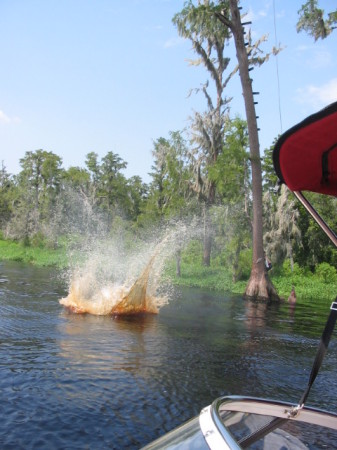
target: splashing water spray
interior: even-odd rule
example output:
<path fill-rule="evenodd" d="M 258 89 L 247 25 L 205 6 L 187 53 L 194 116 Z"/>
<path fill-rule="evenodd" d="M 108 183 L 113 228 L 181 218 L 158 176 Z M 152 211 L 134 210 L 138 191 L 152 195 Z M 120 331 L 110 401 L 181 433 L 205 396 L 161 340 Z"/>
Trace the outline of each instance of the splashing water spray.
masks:
<path fill-rule="evenodd" d="M 75 313 L 82 314 L 87 313 L 97 315 L 117 315 L 158 314 L 159 308 L 168 302 L 167 296 L 159 296 L 157 292 L 160 284 L 160 278 L 165 262 L 174 252 L 183 230 L 181 226 L 167 233 L 156 246 L 147 245 L 147 250 L 143 249 L 136 254 L 126 257 L 124 250 L 121 258 L 120 251 L 110 242 L 103 241 L 99 243 L 95 240 L 95 249 L 86 252 L 83 263 L 71 272 L 69 283 L 70 287 L 68 296 L 60 300 L 60 304 Z M 141 275 L 136 278 L 134 273 L 139 273 L 141 264 L 142 268 Z M 147 263 L 144 269 L 144 259 Z M 114 259 L 111 255 L 115 255 Z"/>

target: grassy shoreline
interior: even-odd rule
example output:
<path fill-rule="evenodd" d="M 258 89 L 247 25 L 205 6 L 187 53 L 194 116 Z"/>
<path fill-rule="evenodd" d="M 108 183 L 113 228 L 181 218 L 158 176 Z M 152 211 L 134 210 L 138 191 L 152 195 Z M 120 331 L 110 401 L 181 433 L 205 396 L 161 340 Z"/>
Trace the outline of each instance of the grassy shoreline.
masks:
<path fill-rule="evenodd" d="M 173 267 L 170 268 L 169 272 L 170 277 L 175 285 L 203 288 L 209 290 L 224 292 L 229 292 L 236 295 L 243 295 L 247 284 L 247 280 L 245 280 L 233 283 L 230 272 L 223 267 L 198 267 L 194 265 L 192 266 L 182 266 L 181 272 L 181 277 L 175 277 Z M 287 276 L 270 273 L 270 278 L 282 300 L 287 300 L 293 286 L 295 286 L 296 294 L 298 300 L 304 300 L 307 302 L 314 302 L 325 303 L 329 305 L 335 300 L 337 292 L 337 282 L 331 283 L 326 283 L 313 276 L 295 275 Z"/>
<path fill-rule="evenodd" d="M 20 243 L 9 241 L 0 240 L 0 260 L 6 260 L 30 263 L 40 267 L 55 266 L 59 268 L 66 268 L 68 264 L 67 256 L 65 248 L 52 249 L 29 246 L 26 246 Z"/>
<path fill-rule="evenodd" d="M 180 277 L 175 276 L 175 267 L 172 262 L 166 271 L 166 275 L 173 284 L 179 286 L 194 287 L 221 292 L 225 292 L 240 295 L 244 292 L 247 281 L 241 281 L 233 283 L 230 272 L 224 267 L 204 267 L 195 263 L 193 264 L 182 264 Z M 297 298 L 302 299 L 330 303 L 336 298 L 337 288 L 337 282 L 325 283 L 314 276 L 295 275 L 287 276 L 283 276 L 271 273 L 270 276 L 272 281 L 281 297 L 287 299 L 293 285 L 295 286 Z M 16 242 L 0 240 L 0 260 L 18 261 L 33 264 L 40 267 L 45 267 L 52 266 L 62 269 L 66 268 L 69 264 L 65 247 L 54 249 L 26 246 Z"/>

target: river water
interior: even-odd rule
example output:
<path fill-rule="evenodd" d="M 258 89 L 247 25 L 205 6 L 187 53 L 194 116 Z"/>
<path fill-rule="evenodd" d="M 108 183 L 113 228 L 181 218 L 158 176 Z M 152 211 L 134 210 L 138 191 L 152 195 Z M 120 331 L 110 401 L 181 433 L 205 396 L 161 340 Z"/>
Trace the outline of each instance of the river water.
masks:
<path fill-rule="evenodd" d="M 137 449 L 195 415 L 215 398 L 222 395 L 249 395 L 297 402 L 306 386 L 317 346 L 331 305 L 303 304 L 299 302 L 292 310 L 287 304 L 273 305 L 255 304 L 236 297 L 190 289 L 177 290 L 168 305 L 162 308 L 159 314 L 140 318 L 119 318 L 71 314 L 64 310 L 57 300 L 67 294 L 67 287 L 62 284 L 55 271 L 12 262 L 2 262 L 0 268 L 0 449 Z M 332 339 L 322 367 L 310 394 L 308 404 L 337 411 L 337 349 L 336 340 Z"/>

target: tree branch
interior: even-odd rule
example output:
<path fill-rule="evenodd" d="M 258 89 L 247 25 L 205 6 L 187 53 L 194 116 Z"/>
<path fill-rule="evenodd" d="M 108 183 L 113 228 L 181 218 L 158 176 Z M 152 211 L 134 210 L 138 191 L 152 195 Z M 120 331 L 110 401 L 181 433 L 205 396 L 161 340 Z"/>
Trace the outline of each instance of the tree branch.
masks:
<path fill-rule="evenodd" d="M 215 11 L 215 16 L 226 26 L 233 32 L 233 24 L 227 17 L 220 13 L 216 12 Z"/>

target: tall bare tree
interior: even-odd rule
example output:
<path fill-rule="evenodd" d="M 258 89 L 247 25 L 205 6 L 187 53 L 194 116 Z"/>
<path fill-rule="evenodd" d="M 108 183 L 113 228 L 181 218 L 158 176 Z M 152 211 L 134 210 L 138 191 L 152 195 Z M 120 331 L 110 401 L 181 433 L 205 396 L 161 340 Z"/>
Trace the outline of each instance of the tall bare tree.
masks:
<path fill-rule="evenodd" d="M 248 297 L 258 299 L 279 299 L 277 292 L 268 276 L 265 266 L 264 260 L 263 237 L 263 218 L 262 195 L 262 175 L 258 131 L 252 84 L 249 68 L 250 64 L 261 64 L 267 60 L 269 55 L 263 57 L 255 60 L 252 57 L 252 48 L 249 41 L 245 43 L 244 34 L 244 28 L 240 15 L 239 0 L 230 0 L 227 2 L 219 2 L 220 10 L 215 13 L 218 18 L 233 34 L 235 45 L 239 72 L 243 93 L 249 136 L 250 155 L 252 172 L 253 219 L 253 255 L 251 275 L 244 294 Z"/>

